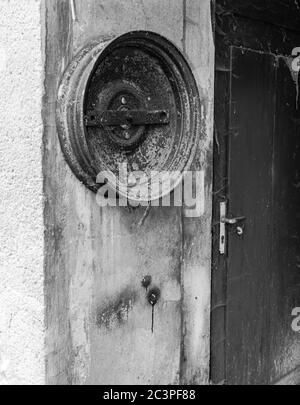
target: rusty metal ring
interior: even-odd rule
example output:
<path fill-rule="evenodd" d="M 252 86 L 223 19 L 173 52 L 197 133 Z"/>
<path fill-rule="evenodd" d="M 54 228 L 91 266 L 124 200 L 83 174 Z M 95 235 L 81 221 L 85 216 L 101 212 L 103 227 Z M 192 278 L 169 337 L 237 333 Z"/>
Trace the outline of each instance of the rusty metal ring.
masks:
<path fill-rule="evenodd" d="M 115 52 L 119 52 L 122 56 L 125 50 L 149 55 L 149 66 L 154 68 L 161 73 L 161 81 L 166 87 L 165 91 L 166 95 L 159 93 L 159 89 L 147 89 L 148 92 L 155 91 L 151 96 L 160 104 L 165 100 L 171 103 L 170 112 L 170 123 L 169 127 L 145 125 L 150 134 L 136 151 L 132 151 L 127 160 L 139 159 L 139 170 L 146 170 L 168 171 L 178 174 L 172 178 L 171 183 L 157 195 L 153 195 L 151 199 L 156 199 L 170 192 L 181 180 L 181 174 L 191 166 L 201 134 L 200 127 L 200 100 L 197 85 L 191 70 L 181 52 L 170 41 L 155 33 L 143 31 L 134 31 L 116 38 L 103 38 L 93 41 L 79 52 L 64 73 L 58 92 L 57 103 L 57 128 L 61 146 L 65 157 L 73 172 L 82 183 L 95 192 L 99 189 L 96 179 L 99 171 L 110 171 L 112 176 L 116 174 L 115 165 L 118 159 L 127 159 L 126 151 L 111 149 L 111 145 L 106 144 L 102 148 L 105 139 L 99 129 L 95 130 L 86 127 L 85 119 L 88 106 L 96 103 L 96 96 L 90 89 L 97 78 L 97 90 L 101 87 L 101 78 L 97 72 L 106 59 Z M 118 184 L 120 193 L 127 197 L 127 191 L 123 184 Z M 149 120 L 157 117 L 154 110 Z M 139 75 L 139 65 L 137 64 L 136 78 Z M 145 71 L 140 73 L 147 76 L 149 72 Z M 139 195 L 138 199 L 143 200 L 145 196 Z M 150 161 L 151 154 L 156 157 Z M 152 85 L 156 82 L 152 76 Z M 161 105 L 159 109 L 163 109 L 165 105 Z M 161 103 L 158 97 L 162 97 Z"/>

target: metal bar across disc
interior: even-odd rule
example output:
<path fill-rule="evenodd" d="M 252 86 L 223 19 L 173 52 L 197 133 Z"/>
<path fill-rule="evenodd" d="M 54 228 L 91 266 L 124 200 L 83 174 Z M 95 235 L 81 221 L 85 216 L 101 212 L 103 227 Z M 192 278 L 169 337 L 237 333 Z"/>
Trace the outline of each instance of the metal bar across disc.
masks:
<path fill-rule="evenodd" d="M 120 110 L 108 110 L 104 112 L 100 113 L 96 110 L 88 111 L 88 112 L 85 118 L 85 126 L 120 126 L 124 125 L 131 126 L 136 125 L 163 124 L 168 124 L 170 121 L 170 116 L 169 111 L 165 110 L 153 110 L 149 111 L 145 110 L 130 110 L 126 111 Z"/>

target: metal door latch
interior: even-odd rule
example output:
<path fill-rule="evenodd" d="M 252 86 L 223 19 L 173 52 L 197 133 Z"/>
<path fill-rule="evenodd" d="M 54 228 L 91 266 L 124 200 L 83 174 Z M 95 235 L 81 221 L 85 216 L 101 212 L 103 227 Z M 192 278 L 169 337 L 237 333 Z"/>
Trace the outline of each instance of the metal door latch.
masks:
<path fill-rule="evenodd" d="M 221 223 L 232 225 L 236 224 L 240 221 L 247 219 L 243 216 L 244 217 L 229 218 L 225 217 L 221 217 L 220 220 Z"/>
<path fill-rule="evenodd" d="M 235 225 L 242 221 L 246 219 L 246 217 L 244 216 L 229 218 L 227 216 L 227 203 L 228 202 L 224 201 L 220 203 L 220 225 L 219 246 L 219 253 L 223 255 L 225 254 L 226 250 L 226 225 Z M 243 233 L 243 228 L 241 227 L 237 227 L 237 233 L 240 237 Z"/>

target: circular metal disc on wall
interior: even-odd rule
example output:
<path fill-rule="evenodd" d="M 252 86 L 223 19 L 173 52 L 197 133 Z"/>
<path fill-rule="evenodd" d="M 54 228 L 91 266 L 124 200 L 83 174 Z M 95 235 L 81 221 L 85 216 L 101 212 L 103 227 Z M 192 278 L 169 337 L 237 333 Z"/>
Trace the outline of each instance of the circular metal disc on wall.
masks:
<path fill-rule="evenodd" d="M 117 185 L 119 194 L 134 200 L 142 201 L 153 200 L 169 193 L 181 179 L 182 172 L 188 169 L 194 155 L 200 135 L 199 120 L 200 102 L 196 83 L 188 64 L 178 49 L 166 39 L 154 33 L 137 31 L 129 33 L 112 40 L 92 43 L 77 55 L 65 74 L 59 90 L 57 114 L 58 129 L 61 145 L 67 160 L 76 176 L 88 187 L 94 191 L 100 187 L 96 180 L 99 172 L 106 172 L 108 181 L 113 186 Z M 135 172 L 139 191 L 136 195 L 127 186 L 131 172 Z M 162 172 L 170 172 L 171 178 L 160 188 L 156 188 Z M 120 167 L 126 167 L 126 176 L 120 176 Z"/>

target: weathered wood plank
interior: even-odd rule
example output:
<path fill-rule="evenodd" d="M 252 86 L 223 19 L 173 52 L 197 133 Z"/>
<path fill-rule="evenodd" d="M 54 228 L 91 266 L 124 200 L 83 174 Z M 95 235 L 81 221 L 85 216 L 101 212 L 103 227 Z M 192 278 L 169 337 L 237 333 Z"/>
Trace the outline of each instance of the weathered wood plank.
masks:
<path fill-rule="evenodd" d="M 220 203 L 226 201 L 227 185 L 227 157 L 228 131 L 229 104 L 230 92 L 230 74 L 229 61 L 220 50 L 221 44 L 218 37 L 216 44 L 215 74 L 214 127 L 214 171 L 213 194 L 213 225 L 212 229 L 213 239 L 212 269 L 211 316 L 211 380 L 213 384 L 218 384 L 225 380 L 225 353 L 226 349 L 225 345 L 226 307 L 226 272 L 220 269 L 226 269 L 226 255 L 219 255 L 219 227 Z"/>
<path fill-rule="evenodd" d="M 299 23 L 300 13 L 300 2 L 297 0 L 263 0 L 265 1 L 257 0 L 217 0 L 217 12 L 223 11 L 226 13 L 231 12 L 234 14 L 269 23 L 270 24 L 283 27 L 292 30 L 299 31 L 300 29 Z"/>
<path fill-rule="evenodd" d="M 93 194 L 84 188 L 70 172 L 62 157 L 56 134 L 54 107 L 57 83 L 72 54 L 92 37 L 110 34 L 118 35 L 132 29 L 148 29 L 160 32 L 179 44 L 182 36 L 182 28 L 172 25 L 178 18 L 182 21 L 182 1 L 173 2 L 171 8 L 169 2 L 152 2 L 151 6 L 134 1 L 76 2 L 77 21 L 70 22 L 71 13 L 67 1 L 60 1 L 55 5 L 48 3 L 48 28 L 48 69 L 55 67 L 55 72 L 48 72 L 48 109 L 47 113 L 48 131 L 46 138 L 45 165 L 47 174 L 46 191 L 49 201 L 46 214 L 49 237 L 47 249 L 49 253 L 46 269 L 49 279 L 47 286 L 49 300 L 48 311 L 48 341 L 50 353 L 48 357 L 48 377 L 50 383 L 122 383 L 126 380 L 132 383 L 176 383 L 178 378 L 181 331 L 180 287 L 177 275 L 180 267 L 181 224 L 179 209 L 154 209 L 142 228 L 137 230 L 137 225 L 144 212 L 142 207 L 131 212 L 125 209 L 109 209 L 100 211 Z M 162 301 L 155 307 L 154 322 L 155 334 L 151 332 L 152 306 L 147 302 L 145 289 L 141 285 L 142 277 L 150 273 L 153 281 L 162 291 Z M 121 317 L 122 325 L 114 323 L 114 317 Z"/>
<path fill-rule="evenodd" d="M 96 252 L 95 263 L 99 264 L 95 272 L 93 293 L 94 297 L 92 329 L 91 334 L 91 383 L 101 382 L 106 383 L 138 384 L 143 383 L 150 384 L 177 383 L 180 357 L 181 321 L 180 263 L 181 253 L 181 222 L 177 209 L 163 208 L 151 210 L 144 224 L 139 226 L 141 211 L 130 214 L 111 209 L 109 214 L 104 211 L 101 217 L 101 226 L 102 250 Z M 153 333 L 152 332 L 152 308 L 146 298 L 146 289 L 142 287 L 142 280 L 147 275 L 151 276 L 152 282 L 148 289 L 156 285 L 161 291 L 161 298 L 154 308 Z"/>
<path fill-rule="evenodd" d="M 86 1 L 76 0 L 76 10 L 77 20 L 74 24 L 74 49 L 79 48 L 91 39 L 103 35 L 120 35 L 126 32 L 136 30 L 147 30 L 159 33 L 181 47 L 183 36 L 183 0 L 103 0 L 99 1 L 91 0 Z"/>
<path fill-rule="evenodd" d="M 294 31 L 286 31 L 282 27 L 267 24 L 263 21 L 254 21 L 243 16 L 238 18 L 233 15 L 221 14 L 216 17 L 217 33 L 217 37 L 222 40 L 223 44 L 228 47 L 230 44 L 241 47 L 259 50 L 259 51 L 290 56 L 293 50 L 299 42 L 299 33 Z"/>
<path fill-rule="evenodd" d="M 46 2 L 45 17 L 45 33 L 46 37 L 45 52 L 46 56 L 45 63 L 45 90 L 43 115 L 44 125 L 44 144 L 43 159 L 45 208 L 44 212 L 45 232 L 45 295 L 46 317 L 46 376 L 48 384 L 72 384 L 72 366 L 74 358 L 74 354 L 70 337 L 69 300 L 69 289 L 70 277 L 66 254 L 68 250 L 68 238 L 66 234 L 66 226 L 68 207 L 65 197 L 66 193 L 65 188 L 68 181 L 69 171 L 62 156 L 56 130 L 55 109 L 57 86 L 64 69 L 71 59 L 72 55 L 72 44 L 70 10 L 68 1 L 60 1 L 54 2 L 50 0 Z"/>
<path fill-rule="evenodd" d="M 210 188 L 209 161 L 207 165 L 205 213 L 199 220 L 188 219 L 184 226 L 191 244 L 185 244 L 186 265 L 181 267 L 183 233 L 181 208 L 153 207 L 141 225 L 145 208 L 130 210 L 123 208 L 99 209 L 95 195 L 83 187 L 73 175 L 63 159 L 55 128 L 55 100 L 58 83 L 64 69 L 74 54 L 92 38 L 110 35 L 119 35 L 131 30 L 151 30 L 165 36 L 186 52 L 193 65 L 203 99 L 203 138 L 199 162 L 209 156 L 212 114 L 211 110 L 212 82 L 213 69 L 211 56 L 206 57 L 206 46 L 211 44 L 211 35 L 209 1 L 189 1 L 186 9 L 182 0 L 156 0 L 148 1 L 126 0 L 75 0 L 75 15 L 71 13 L 68 0 L 54 2 L 47 0 L 47 56 L 45 124 L 45 193 L 48 199 L 45 214 L 47 241 L 46 277 L 47 311 L 48 383 L 95 384 L 164 384 L 183 382 L 206 382 L 208 373 L 209 295 L 210 204 L 209 199 Z M 161 288 L 161 297 L 154 309 L 154 330 L 152 334 L 152 307 L 147 301 L 147 292 L 141 283 L 145 275 L 151 275 L 152 285 Z M 186 366 L 181 368 L 182 320 L 187 315 L 185 339 Z M 184 20 L 184 10 L 196 26 Z M 182 271 L 187 273 L 182 286 Z M 182 294 L 184 290 L 184 310 L 182 310 Z M 199 297 L 199 305 L 194 298 L 196 292 Z"/>
<path fill-rule="evenodd" d="M 192 170 L 202 172 L 204 181 L 203 192 L 199 196 L 199 217 L 190 217 L 185 210 L 183 221 L 183 231 L 184 235 L 183 248 L 182 281 L 183 303 L 183 331 L 181 377 L 181 382 L 188 384 L 207 384 L 209 379 L 210 328 L 211 254 L 211 215 L 212 207 L 211 203 L 212 179 L 213 98 L 214 84 L 214 48 L 211 16 L 210 1 L 186 1 L 185 8 L 185 53 L 191 65 L 198 84 L 202 102 L 200 113 L 202 126 L 201 130 L 202 136 L 197 155 L 192 166 Z"/>
<path fill-rule="evenodd" d="M 287 375 L 282 378 L 273 385 L 299 385 L 300 383 L 300 369 L 298 366 L 297 369 L 294 370 Z"/>
<path fill-rule="evenodd" d="M 272 168 L 274 109 L 274 94 L 276 86 L 276 66 L 274 56 L 237 48 L 232 49 L 232 73 L 231 100 L 232 106 L 230 119 L 229 158 L 229 209 L 233 216 L 246 216 L 245 232 L 241 239 L 234 228 L 228 231 L 227 305 L 227 344 L 226 377 L 228 384 L 269 384 L 271 342 L 269 332 L 271 304 L 269 296 L 273 267 L 270 263 L 271 245 L 270 231 L 272 227 L 272 214 L 269 208 L 272 203 Z M 241 183 L 243 188 L 241 193 Z"/>
<path fill-rule="evenodd" d="M 88 293 L 92 295 L 90 303 L 86 302 L 87 291 L 82 296 L 87 311 L 91 307 L 91 318 L 86 317 L 76 293 L 72 308 L 79 308 L 76 318 L 89 323 L 90 368 L 88 382 L 93 383 L 110 383 L 114 384 L 127 383 L 146 384 L 178 382 L 179 352 L 181 337 L 180 286 L 177 274 L 180 268 L 180 251 L 181 235 L 180 210 L 154 208 L 142 227 L 138 230 L 137 225 L 144 212 L 144 207 L 131 212 L 125 209 L 98 209 L 93 201 L 91 216 L 93 248 L 90 253 L 93 257 L 93 263 L 87 258 L 87 265 L 93 265 L 93 290 Z M 101 35 L 120 35 L 131 30 L 145 29 L 161 33 L 180 46 L 183 31 L 182 1 L 110 1 L 97 1 L 76 1 L 78 22 L 74 23 L 74 51 L 93 37 Z M 143 277 L 150 274 L 154 284 L 161 289 L 161 298 L 154 311 L 154 333 L 151 332 L 152 308 L 146 298 L 146 292 L 141 283 Z M 86 363 L 86 337 L 81 326 L 74 324 L 74 335 L 79 338 L 75 345 L 82 348 L 82 362 Z M 78 198 L 78 190 L 73 197 L 73 205 Z M 89 192 L 86 198 L 92 201 L 94 197 Z M 78 259 L 82 260 L 83 252 L 78 252 Z M 80 364 L 74 369 L 77 373 Z M 78 265 L 78 272 L 82 271 Z"/>

